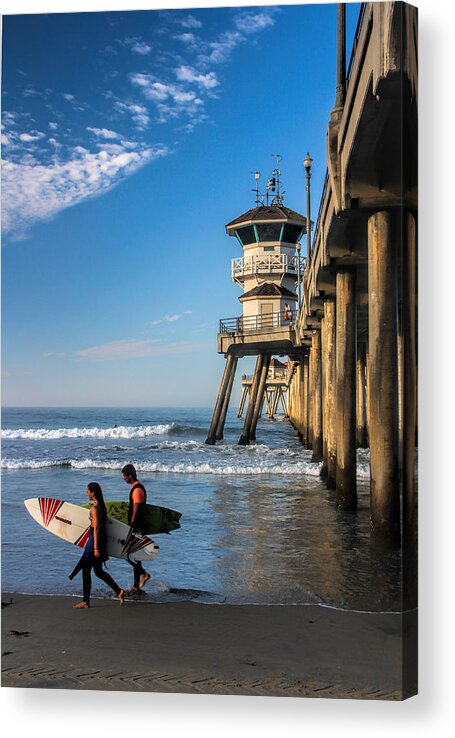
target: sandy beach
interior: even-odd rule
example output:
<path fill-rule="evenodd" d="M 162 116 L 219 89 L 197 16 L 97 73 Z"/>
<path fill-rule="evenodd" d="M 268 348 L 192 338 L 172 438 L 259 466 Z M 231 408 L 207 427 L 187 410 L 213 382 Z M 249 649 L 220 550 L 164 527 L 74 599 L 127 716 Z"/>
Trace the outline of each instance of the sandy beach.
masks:
<path fill-rule="evenodd" d="M 2 593 L 2 687 L 13 687 L 281 696 L 295 696 L 396 700 L 412 695 L 416 688 L 403 685 L 416 634 L 417 613 L 413 611 L 403 615 L 348 612 L 317 606 L 208 605 L 191 602 L 160 604 L 126 601 L 122 608 L 116 600 L 94 599 L 90 610 L 78 611 L 71 608 L 78 600 L 72 597 Z"/>

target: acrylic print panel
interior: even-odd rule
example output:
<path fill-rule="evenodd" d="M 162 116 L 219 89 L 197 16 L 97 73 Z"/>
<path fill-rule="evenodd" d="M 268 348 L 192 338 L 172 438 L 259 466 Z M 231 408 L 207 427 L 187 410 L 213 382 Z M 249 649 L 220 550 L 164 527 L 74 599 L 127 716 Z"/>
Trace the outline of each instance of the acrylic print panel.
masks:
<path fill-rule="evenodd" d="M 400 700 L 416 694 L 416 541 L 417 519 L 416 463 L 417 11 L 403 3 L 368 3 L 29 14 L 6 15 L 3 20 L 3 427 L 2 572 L 3 686 L 96 690 Z M 100 487 L 112 515 L 126 515 L 114 548 L 104 518 Z M 159 546 L 157 557 L 135 562 L 145 534 Z M 73 546 L 58 536 L 77 520 L 82 527 Z M 146 522 L 144 504 L 154 506 L 157 523 Z M 34 498 L 38 526 L 23 504 Z M 91 521 L 80 505 L 94 502 Z"/>

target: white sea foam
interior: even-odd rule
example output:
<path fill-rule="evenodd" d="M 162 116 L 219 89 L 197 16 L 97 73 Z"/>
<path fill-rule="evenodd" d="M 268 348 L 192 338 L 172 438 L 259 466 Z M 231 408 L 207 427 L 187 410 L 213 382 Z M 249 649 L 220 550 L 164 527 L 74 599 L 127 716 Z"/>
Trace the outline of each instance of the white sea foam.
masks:
<path fill-rule="evenodd" d="M 233 458 L 225 464 L 214 464 L 209 462 L 201 463 L 192 463 L 184 462 L 176 463 L 144 462 L 135 464 L 139 472 L 149 472 L 187 474 L 236 475 L 302 475 L 319 476 L 321 465 L 303 461 L 298 461 L 294 463 L 268 463 L 264 461 L 251 464 L 239 464 L 237 460 Z M 93 468 L 111 470 L 118 470 L 119 462 L 114 460 L 104 461 L 86 458 L 82 460 L 70 459 L 52 460 L 38 460 L 2 459 L 1 468 L 7 470 L 36 469 L 54 467 L 69 467 L 75 469 L 89 469 Z"/>
<path fill-rule="evenodd" d="M 106 428 L 81 428 L 77 427 L 69 428 L 47 429 L 43 428 L 35 429 L 3 429 L 1 433 L 2 440 L 27 440 L 31 441 L 54 440 L 58 440 L 63 438 L 78 439 L 94 438 L 99 439 L 136 439 L 168 434 L 176 425 L 173 423 L 148 426 L 122 426 Z"/>

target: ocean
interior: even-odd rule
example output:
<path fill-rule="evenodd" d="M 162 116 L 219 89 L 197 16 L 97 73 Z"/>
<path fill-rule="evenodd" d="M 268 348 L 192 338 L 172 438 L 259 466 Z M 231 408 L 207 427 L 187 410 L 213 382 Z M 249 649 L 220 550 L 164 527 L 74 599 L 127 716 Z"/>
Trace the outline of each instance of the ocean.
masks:
<path fill-rule="evenodd" d="M 311 451 L 302 448 L 295 430 L 284 417 L 259 419 L 255 445 L 237 446 L 243 423 L 232 409 L 227 418 L 224 440 L 211 447 L 204 444 L 211 418 L 211 409 L 65 408 L 3 408 L 2 419 L 2 590 L 14 592 L 81 595 L 81 579 L 70 582 L 67 577 L 80 555 L 80 550 L 52 536 L 32 520 L 23 504 L 24 499 L 40 496 L 54 497 L 78 504 L 86 503 L 85 489 L 90 480 L 101 483 L 105 499 L 126 500 L 130 490 L 121 477 L 122 465 L 133 462 L 148 493 L 148 502 L 181 511 L 181 528 L 171 533 L 152 536 L 160 547 L 159 556 L 146 567 L 152 576 L 147 585 L 147 600 L 162 602 L 189 599 L 207 603 L 266 604 L 270 605 L 316 603 L 343 609 L 380 612 L 401 610 L 401 559 L 398 551 L 377 551 L 370 547 L 369 524 L 369 451 L 359 450 L 357 467 L 359 506 L 356 514 L 336 511 L 334 490 L 328 490 L 319 478 L 320 464 L 311 462 Z M 132 568 L 125 562 L 110 558 L 106 567 L 122 587 L 132 587 Z M 111 597 L 113 593 L 94 577 L 92 595 Z"/>

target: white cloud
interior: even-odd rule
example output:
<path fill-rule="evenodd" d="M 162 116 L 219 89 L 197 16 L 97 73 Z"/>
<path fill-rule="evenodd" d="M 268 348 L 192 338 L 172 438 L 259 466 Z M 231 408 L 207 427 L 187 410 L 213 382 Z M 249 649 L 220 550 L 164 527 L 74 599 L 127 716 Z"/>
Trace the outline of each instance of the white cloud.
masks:
<path fill-rule="evenodd" d="M 119 134 L 111 130 L 105 128 L 101 129 L 92 127 L 87 127 L 87 130 L 92 132 L 98 137 L 105 139 L 117 139 L 120 137 Z"/>
<path fill-rule="evenodd" d="M 72 94 L 66 93 L 64 93 L 63 96 L 67 101 L 74 101 L 75 99 L 75 98 Z"/>
<path fill-rule="evenodd" d="M 228 31 L 221 35 L 218 41 L 212 42 L 208 45 L 211 50 L 209 54 L 201 57 L 202 61 L 214 63 L 220 63 L 228 61 L 231 53 L 235 48 L 245 40 L 245 38 L 241 33 L 234 31 Z"/>
<path fill-rule="evenodd" d="M 275 22 L 273 18 L 274 9 L 260 11 L 259 13 L 254 11 L 250 12 L 243 12 L 236 16 L 234 22 L 238 30 L 249 35 L 259 32 L 269 27 L 273 26 Z"/>
<path fill-rule="evenodd" d="M 41 139 L 45 137 L 45 133 L 38 131 L 32 131 L 29 133 L 24 133 L 19 135 L 19 140 L 25 143 L 28 143 L 36 141 Z"/>
<path fill-rule="evenodd" d="M 152 340 L 148 340 L 126 339 L 107 343 L 85 349 L 80 350 L 75 353 L 76 357 L 80 359 L 91 359 L 99 361 L 151 357 L 161 355 L 173 355 L 196 352 L 200 349 L 199 345 L 188 341 L 175 342 L 167 344 L 159 344 L 156 339 Z"/>
<path fill-rule="evenodd" d="M 205 74 L 199 73 L 191 67 L 183 65 L 176 70 L 176 75 L 179 81 L 195 82 L 203 88 L 206 89 L 211 89 L 219 85 L 219 82 L 214 72 L 209 72 Z"/>
<path fill-rule="evenodd" d="M 117 145 L 114 150 L 105 149 L 92 154 L 80 145 L 74 149 L 71 159 L 64 161 L 54 161 L 46 166 L 24 158 L 21 162 L 2 161 L 3 194 L 2 213 L 3 229 L 16 238 L 21 237 L 29 226 L 37 221 L 49 219 L 62 210 L 89 198 L 103 194 L 120 182 L 123 177 L 130 174 L 157 157 L 166 156 L 169 152 L 165 146 L 144 148 L 139 151 L 126 151 Z"/>
<path fill-rule="evenodd" d="M 130 114 L 134 123 L 139 130 L 142 130 L 149 126 L 150 120 L 146 107 L 135 103 L 126 103 L 122 101 L 118 101 L 114 104 L 116 109 L 121 112 Z"/>
<path fill-rule="evenodd" d="M 180 34 L 175 36 L 176 39 L 181 41 L 186 44 L 190 45 L 194 45 L 196 41 L 196 38 L 193 33 L 188 32 L 186 33 Z"/>
<path fill-rule="evenodd" d="M 164 322 L 174 322 L 182 318 L 183 315 L 187 315 L 192 314 L 192 310 L 185 310 L 180 314 L 166 315 L 159 319 L 154 320 L 149 322 L 151 326 L 154 326 L 160 324 Z"/>
<path fill-rule="evenodd" d="M 181 25 L 186 28 L 201 28 L 203 23 L 194 17 L 194 16 L 190 15 L 181 21 Z"/>
<path fill-rule="evenodd" d="M 142 73 L 130 75 L 131 82 L 138 87 L 146 98 L 156 104 L 159 114 L 158 122 L 162 123 L 183 114 L 198 118 L 203 102 L 194 91 L 187 90 L 184 86 L 160 82 L 156 80 L 150 75 Z"/>
<path fill-rule="evenodd" d="M 147 55 L 152 51 L 152 47 L 148 44 L 146 42 L 140 41 L 136 41 L 131 47 L 132 52 L 136 53 L 140 55 Z"/>
<path fill-rule="evenodd" d="M 49 122 L 49 128 L 52 130 L 57 130 L 58 128 L 58 123 L 54 122 Z"/>

